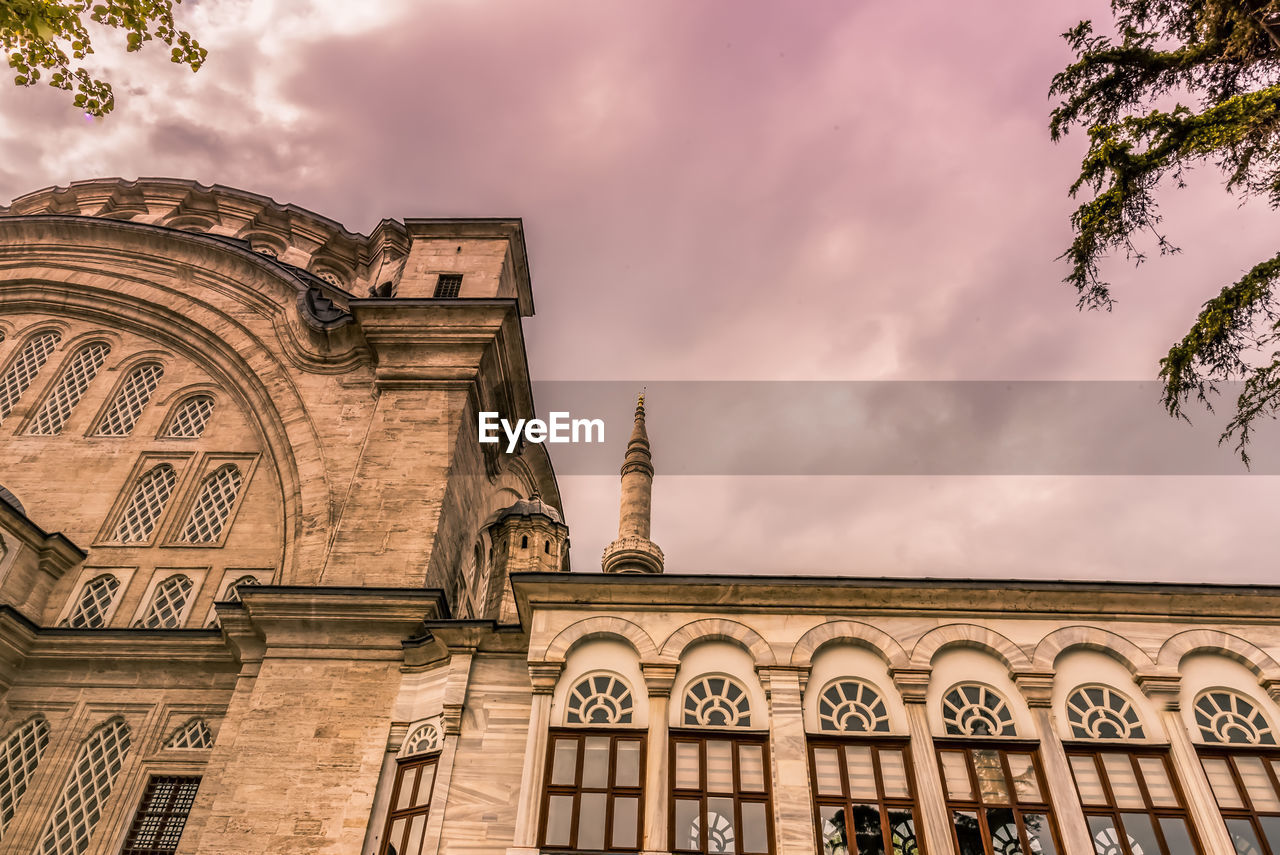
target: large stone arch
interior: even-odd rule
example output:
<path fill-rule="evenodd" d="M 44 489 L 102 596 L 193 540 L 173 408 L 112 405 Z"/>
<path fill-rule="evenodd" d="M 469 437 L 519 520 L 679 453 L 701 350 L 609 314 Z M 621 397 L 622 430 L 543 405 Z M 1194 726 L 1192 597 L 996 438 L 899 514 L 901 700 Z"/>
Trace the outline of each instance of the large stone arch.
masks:
<path fill-rule="evenodd" d="M 1156 664 L 1149 654 L 1132 642 L 1113 632 L 1095 626 L 1077 625 L 1058 629 L 1046 635 L 1036 646 L 1032 659 L 1035 670 L 1045 672 L 1054 671 L 1056 660 L 1065 652 L 1078 647 L 1102 653 L 1119 662 L 1134 676 L 1154 669 Z"/>
<path fill-rule="evenodd" d="M 935 656 L 948 647 L 963 647 L 987 651 L 1001 661 L 1009 671 L 1031 669 L 1031 659 L 1019 646 L 1003 635 L 989 628 L 971 624 L 956 623 L 940 626 L 928 632 L 917 641 L 911 653 L 911 668 L 930 668 Z"/>
<path fill-rule="evenodd" d="M 333 511 L 323 445 L 311 422 L 294 377 L 298 370 L 329 373 L 351 370 L 366 359 L 365 349 L 352 345 L 352 337 L 332 350 L 317 348 L 298 310 L 298 286 L 271 259 L 197 235 L 128 222 L 80 217 L 0 217 L 0 306 L 10 311 L 41 312 L 104 324 L 142 335 L 184 357 L 198 362 L 235 402 L 259 431 L 264 458 L 278 478 L 283 504 L 281 578 L 284 583 L 298 582 L 299 567 L 320 568 Z"/>
<path fill-rule="evenodd" d="M 565 628 L 553 638 L 544 651 L 539 654 L 530 651 L 529 661 L 564 662 L 571 651 L 578 645 L 592 639 L 607 637 L 625 642 L 635 650 L 642 662 L 652 662 L 658 658 L 658 649 L 648 634 L 636 624 L 623 618 L 610 616 L 598 616 L 581 620 Z"/>
<path fill-rule="evenodd" d="M 733 642 L 749 652 L 757 666 L 775 665 L 776 661 L 772 648 L 758 632 L 742 623 L 724 618 L 708 618 L 691 622 L 679 628 L 668 637 L 661 647 L 660 658 L 670 662 L 678 662 L 687 649 L 696 642 L 708 640 L 721 640 Z"/>
<path fill-rule="evenodd" d="M 877 655 L 891 668 L 902 668 L 908 665 L 909 657 L 899 642 L 883 631 L 864 623 L 848 620 L 828 621 L 809 630 L 797 641 L 792 651 L 791 665 L 808 669 L 814 657 L 827 644 L 846 642 L 853 643 L 868 649 Z"/>
<path fill-rule="evenodd" d="M 1167 640 L 1161 648 L 1156 661 L 1161 668 L 1171 671 L 1179 669 L 1183 660 L 1190 654 L 1207 652 L 1225 656 L 1242 664 L 1260 680 L 1280 680 L 1280 665 L 1267 653 L 1252 643 L 1232 634 L 1218 630 L 1206 629 L 1195 629 L 1178 633 Z"/>

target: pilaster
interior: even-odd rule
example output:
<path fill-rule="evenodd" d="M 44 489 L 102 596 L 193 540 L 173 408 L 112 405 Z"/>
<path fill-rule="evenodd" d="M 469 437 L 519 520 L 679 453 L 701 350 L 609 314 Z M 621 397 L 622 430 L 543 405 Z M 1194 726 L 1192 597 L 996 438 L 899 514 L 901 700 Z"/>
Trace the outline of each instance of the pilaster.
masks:
<path fill-rule="evenodd" d="M 933 855 L 956 855 L 949 815 L 947 811 L 938 762 L 927 717 L 926 698 L 931 669 L 897 668 L 891 670 L 891 676 L 904 702 L 907 714 L 912 760 L 922 821 L 922 833 L 927 851 Z"/>
<path fill-rule="evenodd" d="M 816 855 L 816 837 L 809 771 L 799 674 L 795 671 L 774 668 L 762 670 L 763 681 L 769 688 L 771 764 L 773 768 L 773 810 L 775 821 L 775 839 L 780 855 Z"/>
<path fill-rule="evenodd" d="M 678 665 L 662 663 L 642 663 L 641 668 L 644 676 L 649 702 L 644 799 L 645 809 L 643 845 L 643 855 L 667 855 L 669 838 L 668 811 L 669 806 L 668 729 L 670 695 Z"/>
<path fill-rule="evenodd" d="M 517 808 L 513 846 L 507 850 L 507 855 L 538 855 L 537 837 L 540 814 L 542 784 L 548 744 L 552 695 L 563 666 L 563 662 L 530 662 L 529 667 L 533 693 L 519 799 Z"/>

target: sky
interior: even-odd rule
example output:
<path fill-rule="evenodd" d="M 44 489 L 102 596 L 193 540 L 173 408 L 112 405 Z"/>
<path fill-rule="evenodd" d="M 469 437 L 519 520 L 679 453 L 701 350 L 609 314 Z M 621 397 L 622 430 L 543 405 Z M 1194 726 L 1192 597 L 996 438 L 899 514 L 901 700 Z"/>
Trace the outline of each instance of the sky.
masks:
<path fill-rule="evenodd" d="M 180 6 L 177 18 L 210 52 L 199 74 L 168 63 L 160 46 L 127 57 L 113 33 L 96 35 L 96 65 L 116 86 L 117 110 L 105 120 L 86 120 L 60 91 L 0 86 L 0 201 L 54 184 L 103 176 L 173 176 L 233 186 L 306 207 L 366 233 L 383 217 L 522 216 L 538 314 L 525 323 L 531 374 L 552 397 L 560 380 L 609 383 L 609 452 L 619 463 L 634 393 L 646 383 L 656 466 L 653 533 L 672 572 L 1272 582 L 1280 535 L 1275 523 L 1280 449 L 1248 475 L 1213 444 L 1212 418 L 1188 427 L 1164 421 L 1150 385 L 1160 357 L 1186 330 L 1203 300 L 1274 250 L 1275 213 L 1225 194 L 1211 169 L 1193 173 L 1188 188 L 1162 194 L 1166 231 L 1184 252 L 1136 268 L 1119 258 L 1105 265 L 1119 299 L 1113 313 L 1078 312 L 1058 256 L 1071 240 L 1069 187 L 1085 145 L 1079 133 L 1056 145 L 1048 139 L 1049 79 L 1071 59 L 1059 34 L 1082 18 L 1108 19 L 1106 0 L 918 2 L 888 0 L 495 2 L 487 0 L 201 0 Z M 886 468 L 824 464 L 843 449 L 869 448 L 866 421 L 814 405 L 780 415 L 757 386 L 720 381 L 857 381 L 900 390 L 907 381 L 1023 381 L 1023 388 L 1077 388 L 1064 381 L 1123 381 L 1151 406 L 1150 422 L 1130 415 L 1091 422 L 1059 397 L 1055 406 L 980 407 L 957 422 L 884 406 L 876 428 L 981 464 L 913 467 L 908 442 Z M 570 465 L 558 467 L 576 569 L 594 571 L 617 526 L 618 476 Z M 691 467 L 687 416 L 700 387 L 672 381 L 707 381 L 708 400 L 739 394 L 733 418 L 714 431 L 713 444 L 729 463 Z M 1134 468 L 1115 463 L 1176 431 L 1218 462 L 1207 476 L 1172 459 Z M 1066 467 L 991 466 L 992 459 L 1028 460 L 1021 442 L 1047 431 L 1060 447 L 1087 433 Z M 759 456 L 809 448 L 815 422 L 824 439 L 806 460 L 769 475 Z"/>

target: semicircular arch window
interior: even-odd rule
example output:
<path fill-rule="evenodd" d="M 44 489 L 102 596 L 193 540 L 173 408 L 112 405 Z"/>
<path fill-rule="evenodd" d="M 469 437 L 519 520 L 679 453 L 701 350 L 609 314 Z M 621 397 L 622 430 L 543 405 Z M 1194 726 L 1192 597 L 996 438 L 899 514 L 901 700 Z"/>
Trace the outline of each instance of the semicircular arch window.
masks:
<path fill-rule="evenodd" d="M 202 436 L 214 411 L 214 399 L 208 395 L 195 395 L 182 401 L 171 415 L 164 433 L 165 438 L 193 439 Z"/>
<path fill-rule="evenodd" d="M 585 677 L 571 688 L 566 702 L 566 723 L 570 725 L 616 725 L 633 723 L 634 703 L 631 688 L 624 679 L 614 673 L 599 673 Z"/>
<path fill-rule="evenodd" d="M 110 351 L 110 346 L 104 342 L 94 342 L 82 347 L 75 352 L 54 389 L 45 400 L 28 430 L 28 434 L 49 436 L 59 434 L 76 406 L 87 391 Z"/>
<path fill-rule="evenodd" d="M 731 678 L 721 675 L 709 675 L 694 680 L 685 690 L 682 707 L 682 721 L 685 726 L 721 728 L 751 727 L 751 713 L 748 693 L 743 686 Z"/>
<path fill-rule="evenodd" d="M 417 728 L 407 737 L 401 750 L 401 756 L 406 757 L 429 753 L 440 749 L 442 745 L 442 737 L 439 729 L 435 723 L 427 722 Z"/>
<path fill-rule="evenodd" d="M 889 732 L 890 728 L 886 706 L 878 691 L 868 683 L 852 679 L 838 679 L 824 688 L 818 700 L 818 717 L 820 729 L 826 731 L 861 733 Z"/>
<path fill-rule="evenodd" d="M 942 700 L 943 721 L 947 735 L 974 736 L 1015 736 L 1016 732 L 1010 708 L 1004 697 L 993 688 L 977 683 L 957 684 L 945 694 Z"/>
<path fill-rule="evenodd" d="M 1073 738 L 1086 739 L 1145 739 L 1145 732 L 1136 710 L 1130 700 L 1123 694 L 1107 686 L 1093 685 L 1077 687 L 1068 697 L 1066 703 L 1066 714 Z"/>
<path fill-rule="evenodd" d="M 1276 740 L 1272 728 L 1255 703 L 1239 693 L 1223 689 L 1216 689 L 1201 693 L 1194 703 L 1194 716 L 1204 742 L 1215 743 L 1266 745 L 1276 745 Z"/>
<path fill-rule="evenodd" d="M 28 341 L 0 379 L 0 423 L 4 420 L 19 402 L 26 391 L 45 364 L 61 340 L 61 332 L 50 331 L 36 335 Z"/>

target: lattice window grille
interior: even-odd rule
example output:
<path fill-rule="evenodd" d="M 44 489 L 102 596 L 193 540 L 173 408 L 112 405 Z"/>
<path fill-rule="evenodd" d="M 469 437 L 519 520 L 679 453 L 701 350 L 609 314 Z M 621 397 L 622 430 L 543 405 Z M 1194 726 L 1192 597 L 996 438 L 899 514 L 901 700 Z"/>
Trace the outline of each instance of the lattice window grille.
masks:
<path fill-rule="evenodd" d="M 438 299 L 453 299 L 459 296 L 463 277 L 462 274 L 439 274 L 433 296 Z"/>
<path fill-rule="evenodd" d="M 179 626 L 186 603 L 193 587 L 192 579 L 185 575 L 177 574 L 164 579 L 155 588 L 151 604 L 146 614 L 135 625 L 149 629 L 173 629 Z"/>
<path fill-rule="evenodd" d="M 104 343 L 94 343 L 81 348 L 74 354 L 68 367 L 35 418 L 29 431 L 30 435 L 57 435 L 88 388 L 110 351 L 110 347 Z"/>
<path fill-rule="evenodd" d="M 151 777 L 120 855 L 175 855 L 201 781 L 200 777 Z"/>
<path fill-rule="evenodd" d="M 188 543 L 212 543 L 218 541 L 226 524 L 244 477 L 235 465 L 227 464 L 215 471 L 205 482 L 184 529 L 182 540 Z"/>
<path fill-rule="evenodd" d="M 0 422 L 8 416 L 43 367 L 62 338 L 59 332 L 47 332 L 35 337 L 28 342 L 8 370 L 0 380 Z"/>
<path fill-rule="evenodd" d="M 79 855 L 87 849 L 93 831 L 130 747 L 130 734 L 128 726 L 118 718 L 98 728 L 82 746 L 47 827 L 37 847 L 37 855 Z"/>
<path fill-rule="evenodd" d="M 438 750 L 442 747 L 442 735 L 436 723 L 428 722 L 415 729 L 404 742 L 401 751 L 401 757 L 407 757 L 419 754 L 423 754 Z"/>
<path fill-rule="evenodd" d="M 221 601 L 230 603 L 241 601 L 240 587 L 244 587 L 262 585 L 261 581 L 254 575 L 244 575 L 235 580 L 225 591 Z M 216 610 L 211 612 L 206 628 L 213 628 L 219 626 Z"/>
<path fill-rule="evenodd" d="M 134 369 L 127 377 L 116 396 L 110 408 L 103 417 L 96 432 L 100 436 L 126 436 L 130 434 L 150 400 L 163 374 L 163 366 L 153 363 L 148 363 Z"/>
<path fill-rule="evenodd" d="M 107 614 L 121 583 L 113 574 L 102 574 L 87 582 L 82 588 L 79 601 L 75 609 L 69 617 L 63 621 L 63 626 L 74 628 L 100 628 L 105 626 Z"/>
<path fill-rule="evenodd" d="M 1255 704 L 1238 693 L 1224 690 L 1212 690 L 1201 694 L 1194 704 L 1194 715 L 1202 736 L 1206 742 L 1263 745 L 1275 745 L 1276 741 L 1273 730 Z"/>
<path fill-rule="evenodd" d="M 165 435 L 170 438 L 198 438 L 202 435 L 214 410 L 214 400 L 208 396 L 195 396 L 184 401 L 176 411 L 171 419 Z"/>
<path fill-rule="evenodd" d="M 993 689 L 979 684 L 962 684 L 954 687 L 945 695 L 942 702 L 944 723 L 947 734 L 967 736 L 1015 736 L 1016 732 L 1009 706 L 1003 697 Z"/>
<path fill-rule="evenodd" d="M 198 718 L 192 718 L 175 730 L 165 744 L 165 749 L 210 749 L 213 745 L 213 737 L 210 727 L 204 719 Z"/>
<path fill-rule="evenodd" d="M 4 833 L 15 814 L 19 803 L 49 741 L 49 725 L 43 717 L 35 717 L 25 722 L 9 735 L 0 748 L 0 840 L 4 840 Z"/>
<path fill-rule="evenodd" d="M 113 535 L 113 540 L 125 543 L 141 543 L 149 540 L 170 498 L 177 479 L 176 471 L 170 464 L 160 464 L 143 475 L 136 487 Z"/>
<path fill-rule="evenodd" d="M 750 702 L 746 690 L 730 678 L 719 676 L 705 676 L 691 683 L 685 692 L 683 706 L 683 723 L 687 726 L 712 727 L 751 727 Z"/>
<path fill-rule="evenodd" d="M 1136 710 L 1128 698 L 1107 686 L 1084 686 L 1073 690 L 1066 702 L 1067 718 L 1074 738 L 1089 739 L 1144 739 L 1145 734 Z"/>
<path fill-rule="evenodd" d="M 567 702 L 566 722 L 571 725 L 623 725 L 632 723 L 634 708 L 633 696 L 629 685 L 620 677 L 614 674 L 603 673 L 587 676 L 570 690 Z"/>
<path fill-rule="evenodd" d="M 886 732 L 890 731 L 887 709 L 879 693 L 869 684 L 856 680 L 843 679 L 833 682 L 824 689 L 818 700 L 818 716 L 820 728 L 825 731 L 848 732 Z"/>

